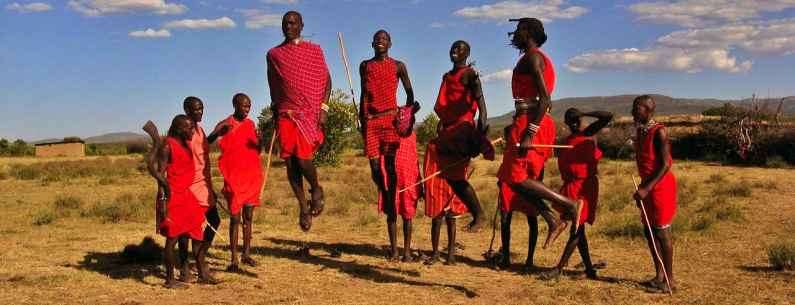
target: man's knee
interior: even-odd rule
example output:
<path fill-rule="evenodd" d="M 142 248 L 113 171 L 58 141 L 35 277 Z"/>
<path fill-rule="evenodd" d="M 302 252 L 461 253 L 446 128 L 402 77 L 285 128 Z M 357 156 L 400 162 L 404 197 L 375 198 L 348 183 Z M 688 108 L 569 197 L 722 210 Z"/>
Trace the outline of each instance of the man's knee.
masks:
<path fill-rule="evenodd" d="M 397 217 L 396 213 L 386 213 L 387 217 L 387 222 L 391 223 L 393 222 L 397 222 Z"/>

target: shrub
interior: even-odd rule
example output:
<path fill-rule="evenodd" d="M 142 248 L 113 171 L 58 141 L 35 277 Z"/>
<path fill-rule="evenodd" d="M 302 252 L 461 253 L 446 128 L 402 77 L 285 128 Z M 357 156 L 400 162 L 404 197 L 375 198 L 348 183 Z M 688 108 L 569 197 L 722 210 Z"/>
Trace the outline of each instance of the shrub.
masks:
<path fill-rule="evenodd" d="M 715 220 L 715 219 L 709 216 L 705 215 L 701 215 L 696 217 L 694 221 L 691 224 L 691 230 L 696 231 L 703 231 L 708 229 L 714 224 Z"/>
<path fill-rule="evenodd" d="M 15 178 L 21 180 L 31 180 L 38 179 L 42 174 L 41 168 L 34 166 L 30 165 L 12 164 L 10 170 L 10 174 Z"/>
<path fill-rule="evenodd" d="M 100 219 L 106 223 L 118 223 L 122 221 L 142 221 L 153 215 L 152 205 L 147 194 L 143 193 L 136 197 L 129 193 L 125 193 L 117 197 L 113 204 L 96 204 L 90 209 L 81 214 L 85 217 L 95 217 Z"/>
<path fill-rule="evenodd" d="M 768 252 L 768 259 L 771 265 L 777 270 L 795 270 L 795 241 L 791 240 L 787 240 L 785 241 L 781 241 L 768 247 L 767 254 Z"/>
<path fill-rule="evenodd" d="M 56 211 L 63 211 L 78 210 L 82 208 L 83 202 L 81 198 L 70 196 L 63 196 L 58 198 L 52 203 Z"/>
<path fill-rule="evenodd" d="M 748 182 L 744 181 L 728 185 L 724 185 L 717 188 L 713 190 L 713 195 L 718 196 L 725 194 L 732 197 L 750 197 L 752 194 L 752 189 Z"/>
<path fill-rule="evenodd" d="M 34 219 L 33 225 L 39 226 L 46 225 L 51 223 L 59 218 L 59 216 L 56 212 L 52 211 L 46 211 L 39 213 Z"/>
<path fill-rule="evenodd" d="M 437 130 L 439 119 L 432 111 L 423 120 L 415 129 L 417 140 L 418 146 L 424 146 L 431 140 L 437 137 Z"/>
<path fill-rule="evenodd" d="M 34 163 L 30 164 L 15 164 L 11 166 L 11 174 L 16 178 L 22 180 L 29 180 L 38 179 L 42 177 L 48 182 L 58 181 L 75 178 L 98 177 L 127 177 L 137 169 L 139 160 L 128 158 L 123 158 L 112 160 L 106 157 L 102 157 L 97 159 L 85 160 L 55 161 Z"/>
<path fill-rule="evenodd" d="M 710 176 L 705 182 L 710 184 L 717 183 L 724 183 L 726 180 L 724 175 L 722 174 L 717 173 L 710 175 Z"/>

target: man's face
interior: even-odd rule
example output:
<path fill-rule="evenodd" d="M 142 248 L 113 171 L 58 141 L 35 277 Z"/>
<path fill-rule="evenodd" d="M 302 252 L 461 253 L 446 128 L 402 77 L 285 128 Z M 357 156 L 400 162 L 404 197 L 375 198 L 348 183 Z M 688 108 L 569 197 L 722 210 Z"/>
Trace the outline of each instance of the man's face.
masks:
<path fill-rule="evenodd" d="M 512 42 L 513 45 L 520 49 L 527 49 L 527 42 L 529 38 L 529 30 L 527 29 L 527 25 L 523 23 L 518 23 L 516 29 L 513 33 Z"/>
<path fill-rule="evenodd" d="M 454 44 L 453 44 L 450 50 L 450 60 L 455 63 L 458 62 L 466 61 L 469 55 L 469 49 L 466 44 L 462 42 L 458 42 Z"/>
<path fill-rule="evenodd" d="M 373 37 L 372 46 L 376 53 L 382 54 L 388 51 L 391 46 L 391 40 L 387 34 L 383 32 L 379 32 Z"/>
<path fill-rule="evenodd" d="M 649 104 L 648 100 L 638 101 L 633 103 L 632 113 L 633 119 L 636 123 L 644 124 L 648 122 L 650 118 L 651 114 L 650 104 Z"/>
<path fill-rule="evenodd" d="M 191 120 L 187 118 L 178 121 L 177 126 L 177 130 L 178 136 L 180 136 L 183 140 L 187 140 L 192 138 L 194 131 L 194 122 Z"/>
<path fill-rule="evenodd" d="M 234 103 L 235 115 L 241 117 L 247 117 L 251 107 L 251 103 L 249 99 L 247 98 L 243 98 L 239 99 Z"/>
<path fill-rule="evenodd" d="M 579 131 L 580 129 L 581 123 L 581 119 L 580 117 L 575 115 L 571 115 L 570 113 L 566 113 L 565 118 L 565 123 L 570 130 L 570 131 L 575 132 Z"/>
<path fill-rule="evenodd" d="M 185 109 L 184 109 L 187 116 L 188 116 L 196 123 L 197 123 L 202 121 L 203 113 L 203 103 L 199 101 L 196 101 L 189 103 Z"/>
<path fill-rule="evenodd" d="M 283 18 L 282 25 L 282 30 L 285 38 L 292 41 L 301 37 L 301 33 L 303 28 L 303 24 L 301 18 L 296 14 L 288 14 Z"/>

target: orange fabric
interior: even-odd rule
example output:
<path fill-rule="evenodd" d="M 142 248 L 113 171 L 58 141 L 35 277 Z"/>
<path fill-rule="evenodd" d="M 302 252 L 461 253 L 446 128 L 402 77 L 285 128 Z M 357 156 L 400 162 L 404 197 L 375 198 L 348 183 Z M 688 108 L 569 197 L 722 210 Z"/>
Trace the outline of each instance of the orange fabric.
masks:
<path fill-rule="evenodd" d="M 284 116 L 280 116 L 277 122 L 278 126 L 278 135 L 280 150 L 280 157 L 283 159 L 288 159 L 294 156 L 303 160 L 311 160 L 314 158 L 314 154 L 322 143 L 318 144 L 311 144 L 303 135 L 295 122 L 285 115 Z M 323 135 L 321 130 L 321 132 L 321 138 Z"/>
<path fill-rule="evenodd" d="M 436 176 L 424 182 L 425 192 L 425 215 L 432 218 L 442 217 L 447 213 L 453 215 L 460 215 L 466 213 L 468 210 L 462 201 L 456 196 L 446 180 L 439 176 Z M 427 146 L 424 158 L 424 163 L 423 176 L 427 178 L 442 168 L 439 163 L 436 145 L 431 141 Z"/>
<path fill-rule="evenodd" d="M 202 127 L 197 122 L 194 130 L 194 134 L 189 144 L 191 149 L 195 170 L 193 182 L 189 190 L 196 196 L 201 206 L 209 207 L 209 189 L 204 172 L 207 165 L 205 162 L 209 152 L 208 146 L 205 133 Z"/>
<path fill-rule="evenodd" d="M 167 211 L 164 219 L 160 224 L 161 233 L 167 237 L 174 238 L 185 234 L 189 235 L 191 239 L 199 240 L 203 240 L 203 226 L 205 219 L 206 208 L 200 206 L 197 199 L 189 188 L 192 184 L 194 178 L 195 166 L 190 149 L 185 147 L 177 140 L 169 136 L 166 141 L 169 145 L 171 153 L 171 159 L 166 169 L 166 176 L 170 191 L 167 204 Z"/>
<path fill-rule="evenodd" d="M 461 82 L 462 76 L 468 71 L 472 71 L 472 67 L 466 67 L 460 69 L 454 73 L 452 71 L 448 72 L 444 75 L 437 99 L 434 109 L 442 124 L 446 126 L 454 124 L 460 121 L 472 121 L 478 109 L 477 102 L 466 87 Z"/>
<path fill-rule="evenodd" d="M 253 121 L 247 118 L 240 122 L 230 116 L 225 121 L 232 125 L 231 131 L 225 134 L 219 143 L 221 154 L 219 158 L 219 168 L 224 178 L 224 186 L 222 191 L 229 204 L 230 211 L 233 215 L 237 215 L 244 205 L 259 206 L 260 202 L 259 198 L 263 179 L 262 169 L 259 152 L 259 140 L 256 133 L 256 128 Z"/>
<path fill-rule="evenodd" d="M 656 227 L 663 227 L 671 224 L 676 213 L 677 205 L 677 189 L 675 177 L 670 169 L 652 189 L 644 201 L 647 214 L 652 225 Z M 641 129 L 638 129 L 637 138 L 635 142 L 636 156 L 636 161 L 641 179 L 645 181 L 658 169 L 654 144 L 654 136 L 658 130 L 664 128 L 662 124 L 657 124 L 649 130 L 647 134 L 644 134 Z M 672 158 L 668 160 L 672 163 Z"/>
<path fill-rule="evenodd" d="M 583 200 L 585 203 L 582 210 L 580 220 L 580 224 L 586 223 L 593 224 L 596 215 L 598 198 L 599 184 L 597 176 L 598 169 L 597 168 L 598 160 L 602 157 L 602 153 L 597 147 L 593 137 L 587 137 L 578 132 L 569 136 L 563 143 L 574 147 L 571 149 L 562 149 L 558 151 L 558 166 L 564 183 L 560 190 L 560 194 L 575 200 Z M 556 205 L 552 206 L 562 214 L 564 210 Z"/>

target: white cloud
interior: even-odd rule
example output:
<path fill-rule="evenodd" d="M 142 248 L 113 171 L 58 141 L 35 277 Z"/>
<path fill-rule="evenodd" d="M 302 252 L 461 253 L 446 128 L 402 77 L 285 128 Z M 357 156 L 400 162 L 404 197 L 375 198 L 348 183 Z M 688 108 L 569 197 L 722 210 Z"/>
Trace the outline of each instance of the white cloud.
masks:
<path fill-rule="evenodd" d="M 246 17 L 245 27 L 251 29 L 259 29 L 265 27 L 280 27 L 282 20 L 283 15 L 273 14 L 269 14 L 257 9 L 243 9 L 238 11 Z"/>
<path fill-rule="evenodd" d="M 429 26 L 432 28 L 443 28 L 447 27 L 447 24 L 440 22 L 432 22 Z"/>
<path fill-rule="evenodd" d="M 186 5 L 174 3 L 168 3 L 164 0 L 70 0 L 67 5 L 72 9 L 86 16 L 101 16 L 103 15 L 142 12 L 147 12 L 159 15 L 171 15 L 184 13 L 187 9 Z"/>
<path fill-rule="evenodd" d="M 136 38 L 166 38 L 171 36 L 171 33 L 167 30 L 166 29 L 156 30 L 149 28 L 145 29 L 147 30 L 139 31 L 134 31 L 129 33 L 128 36 Z"/>
<path fill-rule="evenodd" d="M 511 69 L 504 69 L 499 71 L 487 74 L 481 76 L 481 81 L 485 83 L 498 82 L 502 82 L 511 80 L 513 72 Z"/>
<path fill-rule="evenodd" d="M 298 2 L 298 0 L 261 0 L 262 3 L 269 4 L 294 4 Z"/>
<path fill-rule="evenodd" d="M 215 19 L 187 19 L 172 21 L 165 24 L 163 28 L 170 29 L 180 28 L 187 29 L 207 29 L 228 28 L 232 28 L 236 26 L 236 23 L 230 18 L 225 16 Z"/>
<path fill-rule="evenodd" d="M 505 22 L 510 18 L 531 17 L 535 17 L 545 22 L 549 22 L 558 19 L 572 19 L 580 16 L 588 12 L 588 9 L 580 6 L 567 6 L 565 0 L 553 0 L 521 1 L 510 0 L 474 7 L 465 7 L 454 12 L 455 15 L 471 19 L 490 20 L 494 20 L 500 22 Z"/>
<path fill-rule="evenodd" d="M 679 48 L 657 47 L 643 49 L 614 49 L 589 52 L 576 56 L 568 61 L 565 66 L 571 71 L 580 73 L 595 70 L 635 70 L 658 71 L 669 71 L 695 73 L 707 69 L 736 73 L 750 70 L 753 62 L 749 61 L 739 62 L 736 57 L 731 56 L 727 49 L 695 49 L 691 50 Z"/>
<path fill-rule="evenodd" d="M 32 13 L 48 11 L 52 10 L 52 6 L 46 3 L 40 2 L 34 2 L 26 4 L 21 4 L 14 2 L 5 6 L 6 10 L 12 11 L 16 11 L 24 13 Z"/>
<path fill-rule="evenodd" d="M 670 47 L 685 48 L 740 48 L 750 53 L 765 54 L 795 54 L 795 19 L 781 19 L 767 21 L 736 23 L 698 29 L 692 29 L 676 31 L 657 39 L 658 44 Z"/>
<path fill-rule="evenodd" d="M 671 24 L 687 27 L 700 27 L 725 22 L 732 22 L 757 18 L 764 12 L 779 12 L 789 8 L 795 8 L 795 0 L 759 0 L 755 1 L 741 0 L 681 0 L 673 2 L 642 2 L 630 6 L 629 10 L 638 15 L 638 20 L 656 23 Z"/>

